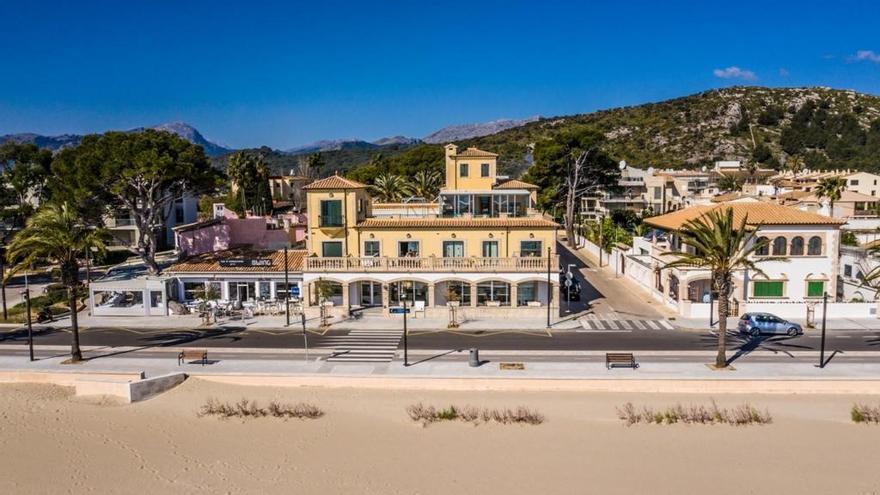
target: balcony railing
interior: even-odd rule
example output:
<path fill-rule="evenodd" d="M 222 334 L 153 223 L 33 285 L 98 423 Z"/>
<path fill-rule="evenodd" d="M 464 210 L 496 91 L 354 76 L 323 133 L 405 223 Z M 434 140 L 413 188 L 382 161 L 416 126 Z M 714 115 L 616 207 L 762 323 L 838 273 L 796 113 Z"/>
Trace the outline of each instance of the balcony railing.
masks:
<path fill-rule="evenodd" d="M 488 257 L 306 257 L 305 262 L 305 271 L 312 272 L 476 272 L 547 272 L 548 257 L 508 257 L 504 258 Z M 552 270 L 557 271 L 559 266 L 557 255 L 550 258 Z"/>

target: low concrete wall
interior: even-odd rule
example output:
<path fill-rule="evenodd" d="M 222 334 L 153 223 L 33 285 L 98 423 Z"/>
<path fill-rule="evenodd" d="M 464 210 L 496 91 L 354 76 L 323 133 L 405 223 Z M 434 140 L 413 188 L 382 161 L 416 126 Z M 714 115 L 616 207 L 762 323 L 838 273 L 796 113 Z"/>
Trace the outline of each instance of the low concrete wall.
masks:
<path fill-rule="evenodd" d="M 63 372 L 17 371 L 5 371 L 0 373 L 0 383 L 42 383 L 75 388 L 75 396 L 88 396 L 103 395 L 116 397 L 130 403 L 148 399 L 172 388 L 185 381 L 187 375 L 183 373 L 172 373 L 150 378 L 144 378 L 144 373 Z"/>
<path fill-rule="evenodd" d="M 186 373 L 170 373 L 168 374 L 129 383 L 130 402 L 136 402 L 145 400 L 164 392 L 184 382 L 187 378 Z"/>

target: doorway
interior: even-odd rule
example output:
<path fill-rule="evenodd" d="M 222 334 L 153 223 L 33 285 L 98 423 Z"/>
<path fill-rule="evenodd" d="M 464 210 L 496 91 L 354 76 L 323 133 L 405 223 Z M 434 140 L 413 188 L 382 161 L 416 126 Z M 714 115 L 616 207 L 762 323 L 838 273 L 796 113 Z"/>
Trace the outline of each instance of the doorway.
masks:
<path fill-rule="evenodd" d="M 377 282 L 368 281 L 360 282 L 360 306 L 367 307 L 382 306 L 382 293 L 381 284 Z"/>

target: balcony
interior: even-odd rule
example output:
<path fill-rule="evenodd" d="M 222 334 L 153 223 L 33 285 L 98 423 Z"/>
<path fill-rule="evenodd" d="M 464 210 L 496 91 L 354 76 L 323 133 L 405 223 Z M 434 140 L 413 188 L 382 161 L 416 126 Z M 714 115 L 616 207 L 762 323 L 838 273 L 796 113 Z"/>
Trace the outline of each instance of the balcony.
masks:
<path fill-rule="evenodd" d="M 309 272 L 482 272 L 486 273 L 501 272 L 529 272 L 546 273 L 548 269 L 548 257 L 509 257 L 505 258 L 473 257 L 306 257 L 304 271 Z M 559 269 L 558 257 L 554 255 L 549 259 L 553 272 Z"/>

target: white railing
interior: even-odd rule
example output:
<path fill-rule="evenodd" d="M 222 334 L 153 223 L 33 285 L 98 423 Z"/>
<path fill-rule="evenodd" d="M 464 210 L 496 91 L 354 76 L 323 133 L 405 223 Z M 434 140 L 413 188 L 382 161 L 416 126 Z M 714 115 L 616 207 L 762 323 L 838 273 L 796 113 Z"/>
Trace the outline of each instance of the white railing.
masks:
<path fill-rule="evenodd" d="M 517 272 L 547 272 L 548 257 L 508 257 L 504 258 L 490 257 L 306 257 L 305 262 L 305 271 L 346 272 L 415 272 L 496 272 L 500 271 Z M 551 270 L 558 271 L 558 259 L 555 255 L 549 259 Z"/>

